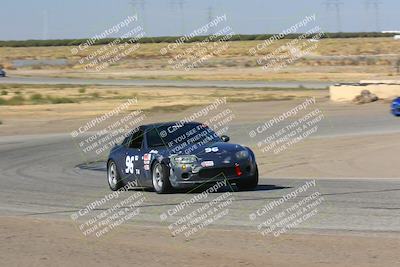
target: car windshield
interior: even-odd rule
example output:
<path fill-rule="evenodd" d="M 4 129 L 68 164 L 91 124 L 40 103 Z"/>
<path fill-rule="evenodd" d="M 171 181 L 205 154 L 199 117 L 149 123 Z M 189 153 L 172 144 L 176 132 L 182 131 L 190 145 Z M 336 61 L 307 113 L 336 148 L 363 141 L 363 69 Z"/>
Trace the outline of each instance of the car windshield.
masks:
<path fill-rule="evenodd" d="M 176 152 L 182 150 L 186 150 L 195 144 L 199 145 L 221 141 L 220 137 L 218 137 L 216 133 L 207 126 L 203 124 L 180 124 L 176 123 L 178 124 L 173 124 L 156 126 L 148 130 L 147 131 L 147 143 L 150 148 L 164 147 L 172 150 Z"/>

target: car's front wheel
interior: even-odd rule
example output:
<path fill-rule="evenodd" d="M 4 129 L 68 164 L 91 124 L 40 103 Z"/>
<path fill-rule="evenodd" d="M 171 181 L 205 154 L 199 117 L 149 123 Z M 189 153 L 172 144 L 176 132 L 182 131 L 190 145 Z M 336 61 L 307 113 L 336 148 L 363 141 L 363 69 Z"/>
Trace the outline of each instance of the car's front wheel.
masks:
<path fill-rule="evenodd" d="M 112 160 L 110 160 L 108 164 L 107 171 L 107 178 L 109 186 L 111 190 L 116 191 L 123 187 L 123 183 L 117 170 L 117 166 L 115 162 Z"/>
<path fill-rule="evenodd" d="M 236 185 L 240 191 L 249 190 L 253 190 L 257 187 L 259 179 L 258 169 L 256 165 L 256 170 L 254 175 L 250 177 L 243 179 L 237 182 Z"/>
<path fill-rule="evenodd" d="M 172 187 L 169 178 L 169 172 L 168 167 L 164 164 L 160 163 L 156 163 L 153 167 L 152 172 L 152 178 L 153 186 L 155 191 L 160 194 L 164 193 L 168 193 L 172 191 Z"/>

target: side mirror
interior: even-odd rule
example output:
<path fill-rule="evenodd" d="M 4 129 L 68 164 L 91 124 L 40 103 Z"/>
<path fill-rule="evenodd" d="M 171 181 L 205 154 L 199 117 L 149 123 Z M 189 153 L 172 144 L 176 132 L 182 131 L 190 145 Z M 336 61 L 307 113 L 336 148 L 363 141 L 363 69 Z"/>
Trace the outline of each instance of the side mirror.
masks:
<path fill-rule="evenodd" d="M 223 135 L 222 134 L 221 138 L 223 142 L 229 142 L 230 138 L 229 136 Z"/>

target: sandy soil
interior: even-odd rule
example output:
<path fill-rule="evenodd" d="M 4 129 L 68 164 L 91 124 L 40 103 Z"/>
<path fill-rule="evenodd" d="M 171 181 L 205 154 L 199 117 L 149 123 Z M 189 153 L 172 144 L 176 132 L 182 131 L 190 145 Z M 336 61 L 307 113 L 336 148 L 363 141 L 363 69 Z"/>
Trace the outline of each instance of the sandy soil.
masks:
<path fill-rule="evenodd" d="M 285 46 L 290 40 L 279 40 L 262 51 L 256 56 L 249 55 L 249 49 L 253 48 L 264 41 L 249 41 L 229 42 L 227 48 L 223 53 L 215 54 L 199 67 L 189 71 L 174 68 L 174 64 L 170 64 L 169 60 L 181 55 L 189 48 L 196 44 L 184 44 L 162 56 L 159 51 L 168 45 L 164 43 L 150 44 L 141 44 L 139 48 L 128 56 L 102 71 L 88 70 L 84 69 L 86 63 L 82 65 L 77 61 L 97 51 L 102 46 L 93 46 L 77 55 L 70 54 L 73 47 L 24 47 L 14 48 L 4 47 L 0 48 L 0 57 L 9 75 L 65 77 L 101 78 L 114 79 L 143 79 L 204 80 L 247 80 L 282 81 L 286 80 L 301 81 L 358 81 L 362 79 L 388 79 L 400 77 L 395 68 L 399 52 L 398 42 L 392 38 L 348 38 L 344 39 L 324 39 L 318 42 L 316 49 L 287 67 L 279 71 L 272 70 L 264 71 L 257 63 L 257 59 L 269 53 L 273 53 L 278 47 Z M 23 59 L 39 59 L 44 60 L 65 59 L 69 62 L 63 66 L 36 65 L 16 68 L 13 61 Z"/>
<path fill-rule="evenodd" d="M 399 266 L 400 262 L 398 251 L 400 237 L 398 233 L 383 233 L 367 232 L 363 233 L 319 231 L 308 233 L 291 233 L 276 237 L 264 237 L 256 232 L 238 228 L 208 228 L 199 235 L 187 240 L 177 237 L 172 237 L 166 227 L 135 225 L 129 224 L 120 226 L 108 235 L 98 239 L 85 238 L 73 222 L 50 219 L 29 217 L 2 217 L 0 220 L 0 261 L 3 266 L 200 266 L 360 266 Z M 378 125 L 380 120 L 389 120 L 393 117 L 387 117 L 387 103 L 378 103 L 362 106 L 347 104 L 333 104 L 322 97 L 319 106 L 328 116 L 332 124 L 331 133 L 339 136 L 309 139 L 280 155 L 274 156 L 257 152 L 261 175 L 268 177 L 314 177 L 318 178 L 331 177 L 355 177 L 396 178 L 393 168 L 397 163 L 398 134 L 368 133 L 369 129 L 373 129 L 374 124 L 366 130 L 368 134 L 353 136 L 340 136 L 341 127 L 345 128 L 356 122 L 367 123 L 371 121 Z M 95 114 L 116 104 L 103 101 L 84 104 L 38 105 L 15 106 L 2 109 L 2 115 L 6 117 L 5 124 L 0 126 L 2 136 L 39 133 L 66 133 L 79 126 Z M 230 107 L 237 113 L 236 129 L 242 124 L 252 127 L 270 117 L 285 111 L 297 104 L 301 99 L 285 101 L 241 103 L 231 103 Z M 151 120 L 163 121 L 182 118 L 182 112 L 152 112 Z M 192 107 L 187 112 L 195 111 L 198 107 Z M 241 131 L 238 137 L 242 136 L 248 138 Z M 393 125 L 385 122 L 382 126 Z M 343 124 L 334 124 L 348 120 Z"/>
<path fill-rule="evenodd" d="M 398 178 L 398 174 L 392 169 L 397 163 L 396 154 L 400 146 L 397 133 L 380 132 L 385 127 L 393 125 L 393 130 L 397 129 L 395 124 L 384 122 L 389 119 L 396 119 L 387 112 L 388 104 L 384 102 L 361 106 L 352 104 L 334 104 L 323 98 L 323 93 L 319 93 L 319 108 L 327 115 L 326 123 L 320 128 L 332 137 L 314 138 L 309 138 L 277 155 L 271 152 L 263 153 L 256 147 L 256 141 L 249 138 L 246 131 L 247 127 L 255 127 L 267 119 L 287 111 L 303 100 L 300 99 L 285 101 L 255 102 L 239 102 L 229 103 L 228 107 L 233 111 L 236 117 L 232 124 L 232 141 L 246 145 L 252 148 L 256 153 L 260 174 L 273 178 L 307 178 L 311 177 L 322 178 L 334 177 L 339 178 Z M 123 100 L 97 101 L 70 104 L 46 105 L 0 106 L 3 125 L 0 125 L 0 136 L 58 133 L 69 133 L 73 130 L 77 129 L 92 119 L 95 115 L 104 114 L 104 110 L 111 110 Z M 146 123 L 163 121 L 180 120 L 186 115 L 197 111 L 203 106 L 188 107 L 185 111 L 161 110 L 146 113 Z M 181 90 L 164 97 L 163 102 L 145 99 L 138 105 L 142 108 L 149 108 L 160 105 L 186 104 L 188 100 Z M 368 128 L 356 134 L 351 133 L 353 124 Z M 383 126 L 379 128 L 379 121 L 383 122 Z M 204 104 L 209 101 L 203 98 Z M 162 93 L 156 90 L 154 94 Z M 199 97 L 203 94 L 198 91 Z M 373 129 L 378 132 L 369 132 Z M 302 97 L 306 96 L 306 91 Z"/>
<path fill-rule="evenodd" d="M 399 236 L 386 237 L 382 236 L 347 235 L 311 235 L 293 234 L 276 237 L 264 237 L 257 233 L 247 231 L 208 229 L 203 236 L 190 240 L 170 237 L 167 229 L 156 227 L 149 227 L 126 225 L 117 228 L 114 233 L 96 240 L 87 240 L 71 222 L 34 219 L 29 218 L 1 217 L 0 222 L 0 237 L 3 241 L 0 245 L 0 260 L 3 266 L 147 266 L 300 266 L 312 267 L 317 266 L 399 266 L 400 260 L 398 253 L 400 242 Z"/>
<path fill-rule="evenodd" d="M 8 85 L 6 89 L 8 95 L 0 96 L 1 99 L 10 99 L 17 96 L 22 96 L 26 100 L 24 105 L 0 105 L 0 128 L 0 135 L 32 134 L 49 133 L 64 133 L 80 126 L 96 116 L 102 115 L 106 112 L 113 110 L 130 99 L 137 99 L 137 102 L 124 109 L 121 114 L 130 112 L 134 110 L 144 110 L 155 121 L 163 121 L 165 116 L 170 120 L 174 119 L 178 120 L 183 117 L 182 112 L 188 112 L 195 111 L 212 103 L 217 99 L 225 97 L 228 102 L 235 106 L 240 102 L 246 105 L 254 101 L 272 103 L 276 100 L 294 99 L 302 99 L 314 97 L 322 101 L 328 97 L 328 90 L 298 90 L 236 89 L 232 90 L 211 88 L 189 89 L 180 88 L 126 87 L 100 86 L 82 86 L 69 87 L 20 85 L 16 86 Z M 77 102 L 75 103 L 57 104 L 41 103 L 42 99 L 35 102 L 30 99 L 36 94 L 40 94 L 44 100 L 48 97 L 67 98 Z M 78 91 L 82 88 L 86 89 L 83 94 Z"/>

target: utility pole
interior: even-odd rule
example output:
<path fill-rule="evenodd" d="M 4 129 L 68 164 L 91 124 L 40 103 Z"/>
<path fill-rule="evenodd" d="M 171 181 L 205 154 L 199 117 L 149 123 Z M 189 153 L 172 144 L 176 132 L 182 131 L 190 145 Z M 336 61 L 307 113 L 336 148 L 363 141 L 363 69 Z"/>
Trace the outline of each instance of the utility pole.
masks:
<path fill-rule="evenodd" d="M 379 32 L 380 30 L 380 6 L 382 3 L 378 0 L 366 0 L 366 3 L 367 15 L 368 17 L 368 12 L 371 6 L 372 6 L 375 12 L 375 28 L 376 32 Z"/>
<path fill-rule="evenodd" d="M 171 0 L 169 1 L 171 9 L 174 13 L 178 10 L 177 9 L 179 10 L 180 20 L 181 33 L 182 37 L 186 33 L 185 24 L 184 7 L 186 3 L 186 0 Z"/>
<path fill-rule="evenodd" d="M 137 17 L 140 18 L 141 18 L 143 26 L 144 31 L 146 31 L 146 23 L 145 14 L 146 4 L 145 0 L 131 0 L 130 3 L 134 11 L 134 14 L 139 16 Z M 140 7 L 140 12 L 138 12 L 138 11 Z"/>
<path fill-rule="evenodd" d="M 43 40 L 47 40 L 48 38 L 48 14 L 47 10 L 44 10 L 43 13 L 43 21 L 42 38 Z"/>
<path fill-rule="evenodd" d="M 340 32 L 342 31 L 341 14 L 341 7 L 343 4 L 344 3 L 339 0 L 326 0 L 325 4 L 327 8 L 328 13 L 332 6 L 333 7 L 335 8 L 336 15 L 337 31 Z"/>
<path fill-rule="evenodd" d="M 214 18 L 214 8 L 213 6 L 209 6 L 207 9 L 208 23 L 212 23 L 211 22 Z M 207 34 L 211 35 L 214 34 L 213 30 L 212 30 Z M 210 29 L 212 29 L 211 27 Z"/>
<path fill-rule="evenodd" d="M 186 31 L 185 26 L 184 7 L 184 6 L 186 2 L 185 0 L 178 0 L 178 5 L 180 13 L 181 21 L 181 34 L 182 36 L 185 35 Z"/>

